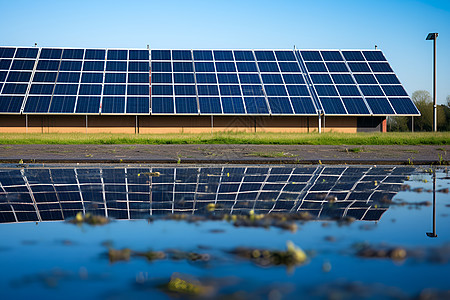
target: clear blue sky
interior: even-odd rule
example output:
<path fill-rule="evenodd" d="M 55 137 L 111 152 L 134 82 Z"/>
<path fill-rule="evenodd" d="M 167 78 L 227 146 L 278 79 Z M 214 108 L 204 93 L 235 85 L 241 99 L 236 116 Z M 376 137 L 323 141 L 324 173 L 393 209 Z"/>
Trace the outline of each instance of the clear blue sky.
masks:
<path fill-rule="evenodd" d="M 31 46 L 36 42 L 41 46 L 142 48 L 149 44 L 151 48 L 188 49 L 203 49 L 276 48 L 291 49 L 295 45 L 301 49 L 373 49 L 375 44 L 383 51 L 410 95 L 416 90 L 432 90 L 432 42 L 424 40 L 429 32 L 438 32 L 438 103 L 445 103 L 446 96 L 450 94 L 450 0 L 320 0 L 310 1 L 296 0 L 282 1 L 251 0 L 203 1 L 197 0 L 159 1 L 145 0 L 111 1 L 81 0 L 76 1 L 24 0 L 0 0 L 0 45 Z"/>

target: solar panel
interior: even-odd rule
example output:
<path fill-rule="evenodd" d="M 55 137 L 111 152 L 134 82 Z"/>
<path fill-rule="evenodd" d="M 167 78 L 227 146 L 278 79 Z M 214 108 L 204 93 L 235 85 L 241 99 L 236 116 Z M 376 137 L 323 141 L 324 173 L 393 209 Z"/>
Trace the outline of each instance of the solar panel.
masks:
<path fill-rule="evenodd" d="M 380 50 L 173 50 L 46 48 L 0 47 L 0 113 L 7 113 L 128 114 L 166 114 L 243 115 L 316 115 L 320 113 L 335 115 L 415 115 L 420 114 Z"/>

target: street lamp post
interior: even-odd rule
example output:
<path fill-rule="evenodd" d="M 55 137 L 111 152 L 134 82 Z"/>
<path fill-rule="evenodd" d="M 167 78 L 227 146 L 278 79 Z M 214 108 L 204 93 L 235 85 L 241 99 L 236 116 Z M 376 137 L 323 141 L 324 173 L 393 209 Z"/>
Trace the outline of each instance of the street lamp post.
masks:
<path fill-rule="evenodd" d="M 436 89 L 436 42 L 438 35 L 438 33 L 429 33 L 427 36 L 426 40 L 432 40 L 434 41 L 434 45 L 433 66 L 433 114 L 433 131 L 437 132 L 437 110 Z"/>

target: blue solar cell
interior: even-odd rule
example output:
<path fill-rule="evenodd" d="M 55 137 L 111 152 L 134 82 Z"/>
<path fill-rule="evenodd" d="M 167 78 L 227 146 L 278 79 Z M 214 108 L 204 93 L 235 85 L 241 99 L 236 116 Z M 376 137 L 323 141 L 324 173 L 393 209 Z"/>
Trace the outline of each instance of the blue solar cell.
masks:
<path fill-rule="evenodd" d="M 321 96 L 320 101 L 324 110 L 325 114 L 347 114 L 343 105 L 340 99 L 338 98 L 330 98 L 322 97 Z"/>
<path fill-rule="evenodd" d="M 43 48 L 40 53 L 40 59 L 60 59 L 62 54 L 62 49 L 55 49 Z"/>
<path fill-rule="evenodd" d="M 0 58 L 13 58 L 16 50 L 15 48 L 2 48 L 4 47 L 0 48 Z"/>
<path fill-rule="evenodd" d="M 154 60 L 171 60 L 171 54 L 170 50 L 151 50 L 151 59 Z"/>
<path fill-rule="evenodd" d="M 244 50 L 240 51 L 234 51 L 235 60 L 238 61 L 254 61 L 255 59 L 252 51 L 247 50 Z"/>
<path fill-rule="evenodd" d="M 417 109 L 413 103 L 410 98 L 389 98 L 389 100 L 397 114 L 418 114 L 420 113 Z"/>
<path fill-rule="evenodd" d="M 198 72 L 215 72 L 214 63 L 212 62 L 195 62 L 195 71 Z"/>
<path fill-rule="evenodd" d="M 281 74 L 262 74 L 261 76 L 264 83 L 267 84 L 283 84 L 283 80 Z"/>
<path fill-rule="evenodd" d="M 327 62 L 326 65 L 330 73 L 331 72 L 336 72 L 340 73 L 345 72 L 343 73 L 350 72 L 345 64 L 346 63 L 334 62 Z"/>
<path fill-rule="evenodd" d="M 173 114 L 174 112 L 174 103 L 173 98 L 165 97 L 152 97 L 151 101 L 152 103 L 152 113 L 157 114 Z"/>
<path fill-rule="evenodd" d="M 383 92 L 379 86 L 361 85 L 360 88 L 364 95 L 365 96 L 384 96 Z"/>
<path fill-rule="evenodd" d="M 12 60 L 8 59 L 0 59 L 0 70 L 9 70 L 9 69 L 11 65 Z"/>
<path fill-rule="evenodd" d="M 219 97 L 199 97 L 199 104 L 200 112 L 206 114 L 221 114 L 222 112 L 221 106 L 220 99 Z"/>
<path fill-rule="evenodd" d="M 279 72 L 279 70 L 278 66 L 276 62 L 258 62 L 258 64 L 260 72 Z"/>
<path fill-rule="evenodd" d="M 257 66 L 255 62 L 236 62 L 237 68 L 239 72 L 258 72 L 258 70 Z"/>
<path fill-rule="evenodd" d="M 61 71 L 81 71 L 82 63 L 82 61 L 68 61 L 62 60 L 59 69 Z"/>
<path fill-rule="evenodd" d="M 371 71 L 367 64 L 368 63 L 353 62 L 349 62 L 348 65 L 351 71 L 354 72 L 368 72 L 370 73 Z"/>
<path fill-rule="evenodd" d="M 338 95 L 336 90 L 334 86 L 330 85 L 316 85 L 315 87 L 318 95 L 321 96 L 336 96 Z"/>
<path fill-rule="evenodd" d="M 54 96 L 51 101 L 50 107 L 49 110 L 50 113 L 73 113 L 75 108 L 76 96 Z"/>
<path fill-rule="evenodd" d="M 258 74 L 241 74 L 240 72 L 239 77 L 241 84 L 261 84 L 261 82 L 260 78 Z"/>
<path fill-rule="evenodd" d="M 338 85 L 336 86 L 338 90 L 338 91 L 341 96 L 360 96 L 360 92 L 359 91 L 355 85 Z"/>
<path fill-rule="evenodd" d="M 378 73 L 392 73 L 393 71 L 390 66 L 387 62 L 369 62 L 369 64 L 373 72 Z"/>
<path fill-rule="evenodd" d="M 192 64 L 192 62 L 180 62 L 178 61 L 173 63 L 173 71 L 176 72 L 194 72 L 194 67 Z"/>
<path fill-rule="evenodd" d="M 192 60 L 191 50 L 172 50 L 172 59 L 175 60 Z"/>
<path fill-rule="evenodd" d="M 176 113 L 179 114 L 197 114 L 198 110 L 197 101 L 195 97 L 176 97 L 175 100 Z"/>
<path fill-rule="evenodd" d="M 400 85 L 383 85 L 382 88 L 384 91 L 386 96 L 408 96 L 408 95 L 404 88 Z"/>
<path fill-rule="evenodd" d="M 78 83 L 80 78 L 81 73 L 79 72 L 59 72 L 57 80 L 57 82 L 74 83 Z"/>
<path fill-rule="evenodd" d="M 388 101 L 386 98 L 366 98 L 366 100 L 369 106 L 373 113 L 374 114 L 379 114 L 383 115 L 390 114 L 395 114 L 394 110 L 393 110 Z"/>
<path fill-rule="evenodd" d="M 27 99 L 24 109 L 25 114 L 26 113 L 46 113 L 48 112 L 51 99 L 51 96 L 29 96 Z"/>
<path fill-rule="evenodd" d="M 354 76 L 358 84 L 377 84 L 377 82 L 375 78 L 372 74 L 354 74 Z"/>
<path fill-rule="evenodd" d="M 284 85 L 264 85 L 264 86 L 267 96 L 287 96 L 287 93 Z"/>
<path fill-rule="evenodd" d="M 237 84 L 239 83 L 238 79 L 237 74 L 233 73 L 221 73 L 217 74 L 219 84 L 220 83 L 224 83 Z"/>
<path fill-rule="evenodd" d="M 13 61 L 11 68 L 11 70 L 33 70 L 35 62 L 32 60 L 17 60 L 17 59 Z M 60 62 L 56 61 L 54 62 L 57 64 Z"/>
<path fill-rule="evenodd" d="M 32 84 L 30 89 L 29 94 L 43 94 L 52 95 L 53 93 L 54 85 L 52 84 Z"/>
<path fill-rule="evenodd" d="M 152 73 L 153 72 L 172 72 L 171 62 L 158 62 L 152 61 L 151 66 Z"/>
<path fill-rule="evenodd" d="M 304 61 L 322 61 L 322 58 L 319 52 L 320 51 L 300 51 Z"/>
<path fill-rule="evenodd" d="M 269 97 L 268 100 L 269 104 L 272 114 L 293 114 L 293 111 L 290 102 L 289 98 L 285 97 Z"/>
<path fill-rule="evenodd" d="M 236 72 L 236 68 L 234 62 L 217 62 L 215 63 L 217 71 L 218 72 Z"/>
<path fill-rule="evenodd" d="M 359 51 L 342 51 L 342 53 L 344 57 L 347 61 L 363 61 L 365 60 L 361 52 Z"/>
<path fill-rule="evenodd" d="M 146 61 L 142 61 L 134 62 L 132 61 L 128 63 L 128 71 L 133 72 L 149 72 L 149 63 Z"/>
<path fill-rule="evenodd" d="M 195 73 L 174 73 L 174 82 L 177 83 L 195 83 L 194 74 Z"/>
<path fill-rule="evenodd" d="M 380 84 L 400 84 L 400 83 L 395 74 L 375 74 L 375 75 L 377 79 Z"/>
<path fill-rule="evenodd" d="M 5 81 L 6 77 L 8 73 L 7 71 L 0 71 L 0 82 Z"/>
<path fill-rule="evenodd" d="M 149 51 L 147 50 L 130 50 L 129 53 L 129 60 L 149 60 Z"/>
<path fill-rule="evenodd" d="M 104 71 L 104 61 L 85 61 L 83 67 L 83 71 Z"/>
<path fill-rule="evenodd" d="M 269 110 L 267 104 L 267 103 L 264 97 L 245 97 L 244 100 L 246 108 L 248 114 L 269 114 Z"/>
<path fill-rule="evenodd" d="M 311 74 L 310 76 L 313 83 L 318 84 L 333 84 L 332 80 L 330 76 L 331 75 L 325 74 Z"/>
<path fill-rule="evenodd" d="M 57 84 L 56 83 L 55 88 L 53 93 L 56 95 L 77 95 L 78 88 L 78 84 Z M 100 87 L 100 92 L 101 90 L 101 85 Z"/>
<path fill-rule="evenodd" d="M 305 82 L 303 76 L 300 74 L 282 74 L 283 78 L 284 78 L 284 82 L 287 84 L 304 84 Z"/>
<path fill-rule="evenodd" d="M 195 85 L 174 85 L 175 95 L 196 95 L 196 92 Z"/>
<path fill-rule="evenodd" d="M 10 71 L 6 81 L 9 82 L 29 82 L 31 76 L 31 72 L 20 72 Z M 5 74 L 6 76 L 6 71 Z M 0 81 L 2 81 L 1 79 Z"/>
<path fill-rule="evenodd" d="M 96 84 L 81 84 L 79 90 L 79 95 L 101 95 L 102 87 L 102 85 Z"/>
<path fill-rule="evenodd" d="M 150 94 L 150 92 L 149 85 L 128 85 L 127 88 L 127 95 L 140 95 L 149 96 Z"/>
<path fill-rule="evenodd" d="M 293 51 L 275 51 L 275 55 L 276 55 L 278 61 L 296 61 L 296 58 Z"/>
<path fill-rule="evenodd" d="M 291 72 L 300 73 L 301 71 L 299 66 L 297 62 L 279 62 L 279 65 L 281 72 Z"/>
<path fill-rule="evenodd" d="M 342 100 L 349 114 L 370 114 L 370 113 L 362 98 L 342 98 Z"/>
<path fill-rule="evenodd" d="M 9 113 L 19 113 L 21 108 L 24 97 L 25 96 L 0 96 L 0 112 Z"/>
<path fill-rule="evenodd" d="M 355 84 L 355 83 L 351 75 L 349 74 L 331 74 L 333 80 L 335 84 Z"/>
<path fill-rule="evenodd" d="M 55 82 L 57 77 L 58 72 L 35 72 L 33 79 L 33 82 Z"/>
<path fill-rule="evenodd" d="M 223 111 L 224 114 L 245 114 L 245 110 L 243 100 L 241 97 L 221 97 L 222 101 Z"/>
<path fill-rule="evenodd" d="M 386 59 L 381 51 L 363 51 L 363 53 L 367 61 L 386 61 Z"/>
<path fill-rule="evenodd" d="M 196 80 L 197 84 L 206 83 L 217 83 L 216 76 L 215 74 L 205 73 L 207 74 L 197 73 L 196 74 Z"/>
<path fill-rule="evenodd" d="M 326 61 L 343 61 L 342 55 L 341 55 L 339 51 L 321 51 L 322 56 L 325 62 Z"/>
<path fill-rule="evenodd" d="M 127 60 L 128 56 L 128 51 L 126 50 L 113 50 L 109 49 L 107 53 L 107 60 Z"/>
<path fill-rule="evenodd" d="M 76 109 L 75 113 L 99 113 L 100 101 L 101 97 L 89 97 L 79 96 L 77 102 Z"/>
<path fill-rule="evenodd" d="M 38 48 L 17 48 L 16 55 L 15 53 L 15 58 L 36 58 L 38 53 Z M 1 54 L 0 56 L 1 58 Z"/>
<path fill-rule="evenodd" d="M 212 62 L 213 58 L 212 51 L 210 50 L 193 50 L 193 54 L 194 60 L 211 60 Z"/>
<path fill-rule="evenodd" d="M 86 72 L 82 73 L 81 82 L 84 83 L 102 83 L 103 81 L 103 73 L 84 73 Z M 36 73 L 34 78 L 35 80 L 36 78 Z"/>
<path fill-rule="evenodd" d="M 151 82 L 154 83 L 172 83 L 172 74 L 170 73 L 152 73 Z M 130 73 L 129 75 L 129 80 L 128 78 L 129 82 L 131 78 L 133 73 Z M 141 73 L 138 74 L 134 73 L 133 77 L 136 75 L 145 75 Z M 149 78 L 146 73 L 145 76 L 147 81 Z M 135 80 L 140 80 L 136 78 Z M 140 78 L 141 76 L 137 77 Z"/>
<path fill-rule="evenodd" d="M 309 72 L 328 72 L 328 71 L 324 63 L 318 62 L 306 62 L 306 66 Z"/>
<path fill-rule="evenodd" d="M 220 85 L 219 87 L 221 95 L 224 96 L 240 96 L 241 94 L 240 88 L 239 85 Z"/>
<path fill-rule="evenodd" d="M 276 61 L 274 53 L 271 51 L 254 51 L 256 58 L 259 61 Z"/>
<path fill-rule="evenodd" d="M 62 59 L 83 59 L 84 53 L 84 49 L 65 49 L 63 50 Z"/>
<path fill-rule="evenodd" d="M 286 85 L 287 88 L 290 96 L 309 96 L 309 93 L 307 88 L 306 85 Z"/>
<path fill-rule="evenodd" d="M 126 72 L 127 70 L 127 63 L 122 61 L 107 61 L 106 70 L 107 71 L 119 71 Z"/>
<path fill-rule="evenodd" d="M 101 107 L 102 113 L 124 113 L 125 107 L 125 97 L 103 97 Z"/>
<path fill-rule="evenodd" d="M 139 114 L 148 114 L 149 112 L 149 97 L 128 97 L 126 101 L 126 113 Z"/>
<path fill-rule="evenodd" d="M 244 96 L 264 96 L 264 94 L 263 89 L 261 85 L 242 85 L 242 92 Z"/>
<path fill-rule="evenodd" d="M 317 112 L 314 106 L 312 99 L 309 97 L 291 97 L 291 102 L 294 109 L 294 113 L 297 114 L 317 114 Z"/>
<path fill-rule="evenodd" d="M 88 60 L 103 60 L 105 59 L 106 51 L 107 50 L 99 49 L 86 49 L 85 55 L 85 59 Z"/>
<path fill-rule="evenodd" d="M 40 60 L 38 61 L 37 70 L 50 70 L 57 71 L 59 68 L 60 61 L 52 60 Z M 14 61 L 15 64 L 18 61 Z M 31 67 L 27 69 L 33 69 Z M 30 62 L 32 61 L 28 61 L 28 63 Z M 34 63 L 33 61 L 33 65 L 34 67 Z M 14 65 L 13 66 L 14 68 Z"/>
<path fill-rule="evenodd" d="M 152 85 L 152 94 L 155 95 L 173 95 L 173 86 L 171 85 Z"/>
<path fill-rule="evenodd" d="M 126 85 L 112 84 L 105 84 L 104 87 L 103 91 L 103 95 L 125 95 L 125 91 Z"/>
<path fill-rule="evenodd" d="M 214 59 L 217 61 L 232 61 L 234 60 L 232 51 L 228 50 L 214 50 Z"/>
<path fill-rule="evenodd" d="M 219 91 L 217 85 L 197 85 L 198 95 L 210 96 L 219 95 Z"/>
<path fill-rule="evenodd" d="M 105 83 L 126 83 L 126 73 L 106 73 L 105 76 Z"/>

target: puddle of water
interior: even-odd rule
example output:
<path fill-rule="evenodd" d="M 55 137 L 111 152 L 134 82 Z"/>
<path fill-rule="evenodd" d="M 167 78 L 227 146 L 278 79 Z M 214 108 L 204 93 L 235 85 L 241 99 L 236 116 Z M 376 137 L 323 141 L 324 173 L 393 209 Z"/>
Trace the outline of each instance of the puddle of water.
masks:
<path fill-rule="evenodd" d="M 449 250 L 450 177 L 447 169 L 411 166 L 197 166 L 192 167 L 79 165 L 25 166 L 1 165 L 0 170 L 0 263 L 3 271 L 0 287 L 2 298 L 24 298 L 38 293 L 44 297 L 125 299 L 146 298 L 164 299 L 172 297 L 259 299 L 335 298 L 340 299 L 380 298 L 393 299 L 423 296 L 448 298 Z M 111 220 L 108 224 L 95 226 L 87 224 L 90 215 Z"/>

